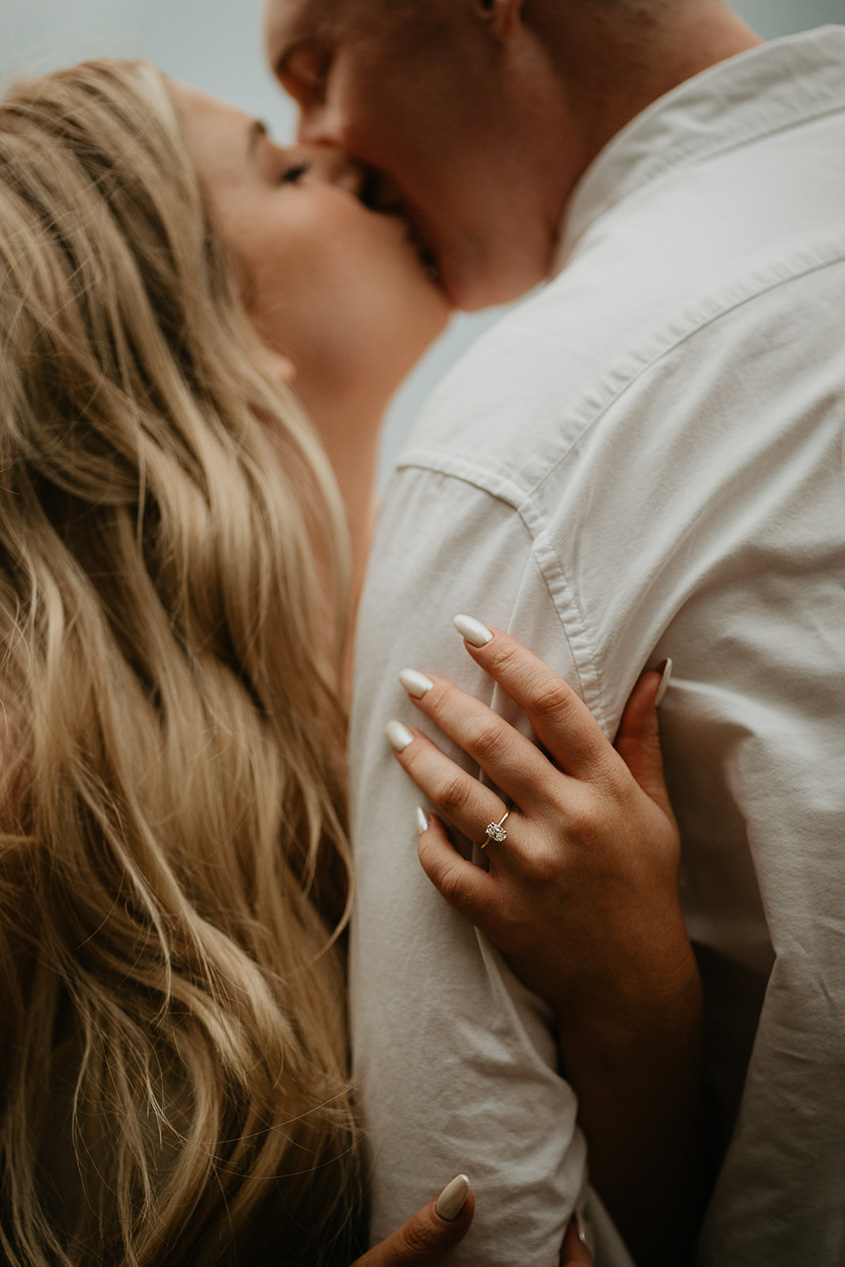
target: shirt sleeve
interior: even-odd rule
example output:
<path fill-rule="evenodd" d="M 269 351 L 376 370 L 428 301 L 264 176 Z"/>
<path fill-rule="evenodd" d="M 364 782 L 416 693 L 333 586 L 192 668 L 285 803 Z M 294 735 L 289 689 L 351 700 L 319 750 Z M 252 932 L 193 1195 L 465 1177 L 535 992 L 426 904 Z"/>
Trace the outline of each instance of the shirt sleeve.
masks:
<path fill-rule="evenodd" d="M 513 706 L 471 660 L 451 622 L 462 611 L 518 635 L 578 687 L 573 656 L 533 554 L 531 537 L 516 511 L 504 501 L 456 478 L 413 467 L 397 472 L 383 508 L 359 618 L 355 697 L 351 733 L 351 805 L 357 876 L 350 973 L 351 1022 L 357 1091 L 369 1147 L 373 1242 L 389 1234 L 459 1171 L 470 1174 L 478 1205 L 474 1226 L 449 1262 L 497 1267 L 551 1267 L 557 1260 L 568 1217 L 587 1189 L 586 1148 L 576 1124 L 576 1099 L 559 1075 L 551 1015 L 543 1003 L 520 986 L 497 951 L 472 927 L 450 909 L 424 875 L 417 858 L 416 808 L 422 796 L 392 757 L 383 730 L 392 717 L 429 729 L 396 681 L 402 667 L 439 672 L 516 721 Z M 601 1262 L 621 1266 L 630 1262 L 610 1223 L 600 1217 L 604 1243 Z M 436 741 L 458 757 L 441 735 Z"/>

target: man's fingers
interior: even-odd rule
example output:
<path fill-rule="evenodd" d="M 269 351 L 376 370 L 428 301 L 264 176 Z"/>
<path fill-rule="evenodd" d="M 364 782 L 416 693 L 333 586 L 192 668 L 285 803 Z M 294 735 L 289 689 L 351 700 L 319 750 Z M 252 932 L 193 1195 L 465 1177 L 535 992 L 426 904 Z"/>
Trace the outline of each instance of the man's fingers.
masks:
<path fill-rule="evenodd" d="M 585 704 L 565 681 L 546 664 L 515 639 L 499 630 L 488 629 L 489 640 L 482 644 L 480 631 L 486 627 L 458 616 L 454 624 L 464 636 L 468 651 L 477 662 L 526 713 L 538 738 L 562 770 L 578 778 L 593 778 L 606 772 L 608 758 L 613 759 L 603 733 Z"/>
<path fill-rule="evenodd" d="M 469 1230 L 474 1215 L 474 1202 L 466 1176 L 457 1176 L 436 1199 L 429 1202 L 388 1238 L 355 1261 L 352 1267 L 400 1267 L 413 1264 L 419 1267 L 435 1267 L 442 1262 L 442 1256 L 460 1242 Z M 443 1209 L 443 1218 L 438 1212 L 438 1205 Z"/>

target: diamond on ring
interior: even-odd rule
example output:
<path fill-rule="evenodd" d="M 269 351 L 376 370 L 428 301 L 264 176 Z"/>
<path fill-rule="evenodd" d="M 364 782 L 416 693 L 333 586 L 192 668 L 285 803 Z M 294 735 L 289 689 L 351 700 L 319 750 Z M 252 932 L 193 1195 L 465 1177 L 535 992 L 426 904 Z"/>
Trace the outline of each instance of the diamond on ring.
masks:
<path fill-rule="evenodd" d="M 505 822 L 509 816 L 509 811 L 506 811 L 498 823 L 490 823 L 486 829 L 486 840 L 482 843 L 481 848 L 485 848 L 488 842 L 492 840 L 497 843 L 502 843 L 507 837 L 507 833 L 504 827 Z"/>

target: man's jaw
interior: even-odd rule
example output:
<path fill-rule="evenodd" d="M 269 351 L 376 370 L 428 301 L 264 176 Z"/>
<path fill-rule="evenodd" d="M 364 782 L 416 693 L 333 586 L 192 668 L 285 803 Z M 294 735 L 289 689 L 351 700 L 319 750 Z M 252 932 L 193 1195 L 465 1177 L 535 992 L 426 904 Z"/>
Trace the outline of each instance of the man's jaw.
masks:
<path fill-rule="evenodd" d="M 430 279 L 444 294 L 453 308 L 470 312 L 514 302 L 548 279 L 555 257 L 556 233 L 539 244 L 533 256 L 528 254 L 524 242 L 514 244 L 501 235 L 489 243 L 478 232 L 461 235 L 453 224 L 441 222 L 436 228 L 417 206 L 407 199 L 392 178 L 377 168 L 365 164 L 363 182 L 359 197 L 370 210 L 400 218 L 407 227 L 408 239 Z"/>
<path fill-rule="evenodd" d="M 460 239 L 456 234 L 436 234 L 420 210 L 405 198 L 397 184 L 377 168 L 365 165 L 363 185 L 358 197 L 372 211 L 401 218 L 407 227 L 408 239 L 429 278 L 446 297 L 453 309 L 472 311 L 507 302 L 517 297 L 517 292 L 512 291 L 500 297 L 495 290 L 491 292 L 489 283 L 479 287 L 479 278 L 484 278 L 477 243 L 470 238 Z M 431 244 L 436 240 L 442 249 L 436 252 Z"/>

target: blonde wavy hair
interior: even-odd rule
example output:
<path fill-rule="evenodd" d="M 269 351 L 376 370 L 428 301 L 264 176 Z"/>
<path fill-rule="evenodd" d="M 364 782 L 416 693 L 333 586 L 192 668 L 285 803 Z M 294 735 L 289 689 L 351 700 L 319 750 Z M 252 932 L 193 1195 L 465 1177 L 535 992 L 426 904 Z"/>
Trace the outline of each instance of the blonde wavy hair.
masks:
<path fill-rule="evenodd" d="M 0 1246 L 6 1263 L 31 1267 L 244 1262 L 349 1263 L 359 1192 L 359 1143 L 350 1103 L 339 931 L 346 917 L 350 862 L 342 817 L 343 720 L 338 683 L 347 569 L 342 507 L 326 458 L 291 396 L 275 380 L 243 307 L 238 276 L 217 235 L 161 74 L 145 63 L 101 60 L 18 85 L 0 103 L 0 1001 L 6 1019 L 0 1041 Z"/>

